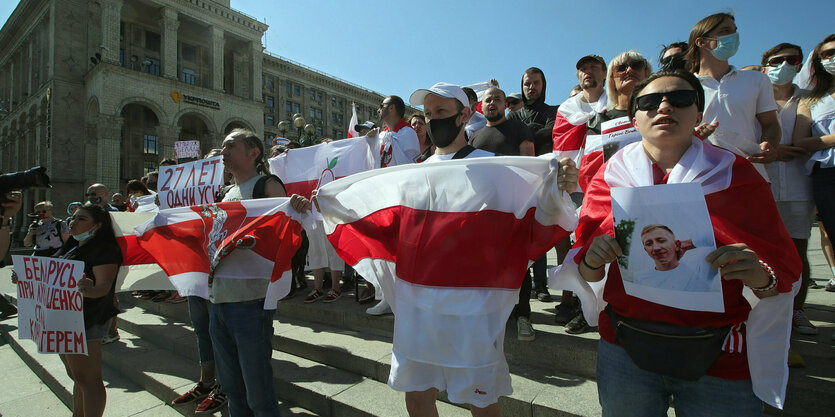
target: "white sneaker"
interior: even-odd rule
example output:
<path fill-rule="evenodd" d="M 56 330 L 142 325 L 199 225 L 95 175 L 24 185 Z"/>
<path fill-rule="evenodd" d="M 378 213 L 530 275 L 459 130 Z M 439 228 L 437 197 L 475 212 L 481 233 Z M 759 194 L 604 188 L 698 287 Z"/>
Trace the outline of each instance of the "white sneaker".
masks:
<path fill-rule="evenodd" d="M 521 316 L 517 318 L 517 339 L 521 341 L 533 341 L 536 335 L 529 318 Z"/>
<path fill-rule="evenodd" d="M 392 313 L 390 306 L 384 297 L 378 304 L 366 310 L 367 314 L 376 316 L 390 314 Z"/>

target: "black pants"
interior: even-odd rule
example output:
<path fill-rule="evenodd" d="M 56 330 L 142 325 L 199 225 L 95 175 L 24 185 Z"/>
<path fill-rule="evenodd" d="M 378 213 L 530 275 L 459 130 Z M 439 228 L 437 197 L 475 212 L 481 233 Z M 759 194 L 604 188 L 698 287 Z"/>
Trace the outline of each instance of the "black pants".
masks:
<path fill-rule="evenodd" d="M 530 317 L 531 310 L 530 305 L 530 294 L 532 287 L 532 277 L 530 273 L 530 269 L 528 269 L 523 280 L 520 290 L 518 303 L 515 305 L 511 315 L 513 317 Z"/>
<path fill-rule="evenodd" d="M 816 164 L 811 174 L 813 190 L 813 196 L 818 212 L 819 217 L 825 230 L 831 239 L 835 238 L 835 168 L 820 168 L 819 164 Z"/>

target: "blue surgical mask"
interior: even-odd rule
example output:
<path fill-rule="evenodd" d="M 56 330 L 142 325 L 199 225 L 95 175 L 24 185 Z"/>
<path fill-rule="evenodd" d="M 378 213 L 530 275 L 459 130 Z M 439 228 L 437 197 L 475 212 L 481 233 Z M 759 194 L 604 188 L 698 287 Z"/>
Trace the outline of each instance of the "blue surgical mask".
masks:
<path fill-rule="evenodd" d="M 786 61 L 776 67 L 770 66 L 766 67 L 766 74 L 774 85 L 784 85 L 792 81 L 797 73 L 797 67 L 794 65 L 789 65 Z"/>
<path fill-rule="evenodd" d="M 713 38 L 717 42 L 717 46 L 711 52 L 715 58 L 725 61 L 729 60 L 737 52 L 739 45 L 739 33 L 734 33 L 729 35 Z"/>
<path fill-rule="evenodd" d="M 81 242 L 85 241 L 93 235 L 92 231 L 88 231 L 80 234 L 73 234 L 72 236 L 76 241 Z"/>

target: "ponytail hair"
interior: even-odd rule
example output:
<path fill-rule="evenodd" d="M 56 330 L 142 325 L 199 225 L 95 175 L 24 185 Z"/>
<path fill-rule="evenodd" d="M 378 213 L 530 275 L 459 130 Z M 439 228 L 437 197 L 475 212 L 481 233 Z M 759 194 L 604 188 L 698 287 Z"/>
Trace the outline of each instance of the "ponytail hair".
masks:
<path fill-rule="evenodd" d="M 241 128 L 236 128 L 229 133 L 229 136 L 236 139 L 241 139 L 244 145 L 248 150 L 255 148 L 259 149 L 259 154 L 255 160 L 255 169 L 257 173 L 262 174 L 269 175 L 270 173 L 269 167 L 267 162 L 267 158 L 263 141 L 258 137 L 256 133 L 250 130 Z"/>

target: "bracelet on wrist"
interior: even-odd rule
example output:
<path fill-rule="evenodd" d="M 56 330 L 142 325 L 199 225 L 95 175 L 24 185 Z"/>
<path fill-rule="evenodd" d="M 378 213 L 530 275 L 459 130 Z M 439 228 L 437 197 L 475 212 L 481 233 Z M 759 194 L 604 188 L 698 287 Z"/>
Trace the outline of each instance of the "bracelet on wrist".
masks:
<path fill-rule="evenodd" d="M 584 255 L 582 259 L 582 262 L 588 269 L 593 270 L 598 270 L 604 267 L 605 265 L 606 264 L 596 267 L 596 268 L 589 265 L 586 260 Z"/>
<path fill-rule="evenodd" d="M 769 282 L 766 286 L 758 288 L 748 286 L 750 289 L 756 292 L 767 292 L 773 289 L 777 286 L 777 281 L 776 276 L 772 268 L 768 264 L 761 260 L 759 262 L 761 266 L 769 276 Z"/>

